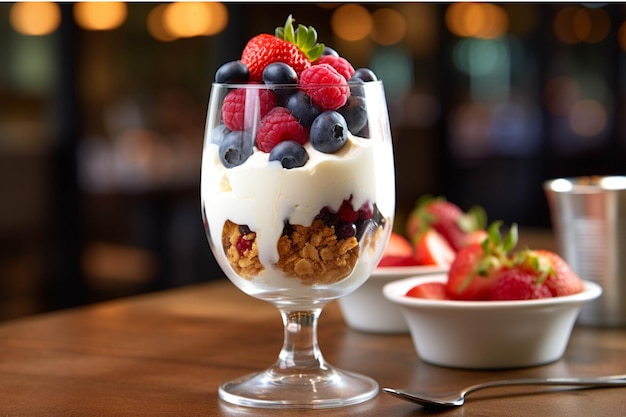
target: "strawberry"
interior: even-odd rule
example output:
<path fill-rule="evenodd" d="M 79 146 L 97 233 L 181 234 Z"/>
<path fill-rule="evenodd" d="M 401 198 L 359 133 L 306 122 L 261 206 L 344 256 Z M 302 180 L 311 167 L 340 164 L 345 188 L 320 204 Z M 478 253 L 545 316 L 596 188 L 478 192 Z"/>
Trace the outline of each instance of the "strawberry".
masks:
<path fill-rule="evenodd" d="M 382 258 L 378 265 L 379 266 L 404 266 L 417 265 L 413 257 L 413 249 L 410 243 L 402 236 L 396 233 L 392 232 L 390 236 L 389 242 L 384 250 Z"/>
<path fill-rule="evenodd" d="M 533 250 L 527 249 L 517 253 L 513 261 L 518 268 L 524 268 L 530 271 L 545 281 L 545 285 L 551 292 L 553 296 L 561 296 L 575 294 L 580 292 L 584 289 L 584 285 L 581 279 L 559 255 L 551 251 L 540 249 Z"/>
<path fill-rule="evenodd" d="M 416 263 L 420 265 L 436 265 L 444 267 L 449 267 L 455 257 L 455 252 L 445 239 L 436 231 L 433 229 L 429 229 L 419 235 L 414 239 L 413 254 Z"/>
<path fill-rule="evenodd" d="M 539 276 L 526 268 L 513 267 L 503 269 L 498 276 L 495 283 L 491 289 L 490 296 L 490 300 L 520 300 L 546 298 L 552 297 L 552 293 L 549 288 L 545 285 L 545 277 Z"/>
<path fill-rule="evenodd" d="M 447 291 L 451 298 L 465 300 L 486 300 L 490 298 L 490 291 L 502 269 L 511 264 L 508 254 L 517 244 L 517 225 L 512 225 L 508 234 L 503 240 L 499 229 L 502 222 L 495 222 L 489 227 L 487 238 L 483 240 L 481 244 L 472 244 L 463 248 L 458 251 L 448 273 Z"/>
<path fill-rule="evenodd" d="M 419 298 L 430 299 L 445 300 L 449 300 L 450 298 L 447 293 L 445 283 L 439 282 L 428 282 L 426 283 L 418 284 L 410 289 L 406 294 L 406 296 Z"/>
<path fill-rule="evenodd" d="M 472 208 L 466 213 L 461 210 L 457 205 L 448 201 L 442 197 L 434 197 L 427 195 L 419 199 L 415 208 L 410 214 L 407 224 L 407 236 L 411 238 L 427 229 L 432 227 L 446 239 L 456 252 L 473 241 L 467 236 L 475 231 L 484 230 L 486 219 L 485 211 L 482 208 L 477 206 Z"/>
<path fill-rule="evenodd" d="M 293 25 L 294 19 L 290 14 L 284 26 L 276 28 L 275 35 L 265 34 L 258 35 L 249 40 L 242 53 L 241 62 L 248 68 L 250 81 L 262 81 L 263 71 L 267 65 L 276 62 L 282 62 L 292 67 L 298 75 L 304 70 L 311 66 L 311 62 L 316 60 L 321 56 L 325 45 L 317 43 L 317 33 L 314 28 L 301 25 L 294 31 Z"/>

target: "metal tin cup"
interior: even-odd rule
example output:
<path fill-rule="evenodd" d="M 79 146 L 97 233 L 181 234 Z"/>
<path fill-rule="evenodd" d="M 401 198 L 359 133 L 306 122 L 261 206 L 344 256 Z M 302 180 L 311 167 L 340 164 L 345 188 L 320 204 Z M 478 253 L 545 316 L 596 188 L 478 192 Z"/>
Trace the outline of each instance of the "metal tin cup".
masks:
<path fill-rule="evenodd" d="M 578 318 L 579 323 L 583 324 L 605 326 L 626 326 L 626 176 L 562 178 L 545 181 L 544 188 L 549 205 L 552 223 L 560 253 L 582 279 L 594 281 L 604 288 L 601 297 L 583 307 Z"/>

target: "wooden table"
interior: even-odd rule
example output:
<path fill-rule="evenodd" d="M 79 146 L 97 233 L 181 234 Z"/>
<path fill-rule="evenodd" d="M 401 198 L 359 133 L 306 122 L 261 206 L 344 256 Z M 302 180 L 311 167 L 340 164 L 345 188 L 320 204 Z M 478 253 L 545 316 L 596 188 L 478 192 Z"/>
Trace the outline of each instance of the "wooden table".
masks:
<path fill-rule="evenodd" d="M 282 326 L 279 314 L 273 306 L 245 295 L 225 280 L 36 316 L 0 324 L 0 417 L 29 416 L 290 416 L 294 415 L 329 416 L 411 416 L 441 414 L 448 416 L 626 416 L 626 388 L 588 389 L 541 387 L 491 389 L 473 393 L 464 407 L 434 412 L 382 393 L 368 402 L 344 408 L 308 411 L 252 409 L 230 405 L 218 400 L 217 389 L 222 382 L 268 366 L 275 360 L 282 342 Z M 550 376 L 596 375 L 626 373 L 626 329 L 575 328 L 565 357 L 553 364 L 525 369 L 496 371 L 455 370 L 429 365 L 419 360 L 408 335 L 379 335 L 357 332 L 346 327 L 336 303 L 331 303 L 321 315 L 319 340 L 325 357 L 331 364 L 374 377 L 382 386 L 446 390 L 496 378 Z"/>

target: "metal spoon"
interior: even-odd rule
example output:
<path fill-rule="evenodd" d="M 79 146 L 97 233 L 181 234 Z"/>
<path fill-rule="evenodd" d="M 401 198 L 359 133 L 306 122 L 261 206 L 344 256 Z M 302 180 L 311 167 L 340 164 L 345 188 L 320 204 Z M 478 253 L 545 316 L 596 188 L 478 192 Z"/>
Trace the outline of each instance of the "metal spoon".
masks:
<path fill-rule="evenodd" d="M 616 375 L 614 376 L 592 377 L 565 377 L 516 379 L 493 381 L 476 384 L 468 387 L 456 392 L 442 393 L 414 392 L 389 388 L 383 388 L 384 392 L 397 396 L 405 400 L 410 401 L 428 407 L 454 407 L 463 405 L 465 401 L 465 395 L 471 392 L 486 388 L 501 386 L 544 385 L 576 386 L 595 387 L 626 386 L 626 375 Z"/>

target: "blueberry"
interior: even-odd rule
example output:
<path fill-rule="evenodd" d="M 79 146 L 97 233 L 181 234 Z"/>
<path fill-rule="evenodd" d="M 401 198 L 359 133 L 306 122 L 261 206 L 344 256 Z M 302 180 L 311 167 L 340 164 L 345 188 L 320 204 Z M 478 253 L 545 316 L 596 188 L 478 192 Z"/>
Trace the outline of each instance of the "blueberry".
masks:
<path fill-rule="evenodd" d="M 376 81 L 377 77 L 373 71 L 368 68 L 357 68 L 349 81 L 349 82 L 356 81 L 357 79 L 362 81 L 365 82 Z"/>
<path fill-rule="evenodd" d="M 313 148 L 321 152 L 328 153 L 334 153 L 341 149 L 346 142 L 348 130 L 345 118 L 339 113 L 335 111 L 327 111 L 320 114 L 313 122 L 310 129 L 310 141 Z"/>
<path fill-rule="evenodd" d="M 290 96 L 285 104 L 285 106 L 300 123 L 303 127 L 309 128 L 317 116 L 321 113 L 321 109 L 313 103 L 310 97 L 303 91 L 299 90 Z"/>
<path fill-rule="evenodd" d="M 227 168 L 232 168 L 242 164 L 253 154 L 253 138 L 249 133 L 241 131 L 234 131 L 227 134 L 222 141 L 219 148 L 219 154 L 222 164 Z"/>
<path fill-rule="evenodd" d="M 355 134 L 361 131 L 367 123 L 367 112 L 364 98 L 356 95 L 351 95 L 344 106 L 337 110 L 338 112 L 343 115 L 346 121 L 349 131 Z"/>
<path fill-rule="evenodd" d="M 345 239 L 356 235 L 357 231 L 355 224 L 351 223 L 341 223 L 336 227 L 335 232 L 336 235 L 338 239 Z"/>
<path fill-rule="evenodd" d="M 282 141 L 277 144 L 272 149 L 269 156 L 269 161 L 280 161 L 283 168 L 290 169 L 304 166 L 308 160 L 308 154 L 302 145 L 294 141 Z"/>
<path fill-rule="evenodd" d="M 249 71 L 246 65 L 239 61 L 232 61 L 224 64 L 217 69 L 215 76 L 215 82 L 220 83 L 246 83 L 249 79 Z"/>
<path fill-rule="evenodd" d="M 337 57 L 339 57 L 339 56 L 338 52 L 334 49 L 328 46 L 325 46 L 322 53 L 322 56 L 329 55 Z"/>
<path fill-rule="evenodd" d="M 220 124 L 212 129 L 211 133 L 210 142 L 211 143 L 219 145 L 222 143 L 223 139 L 227 134 L 231 132 L 224 124 Z"/>
<path fill-rule="evenodd" d="M 267 67 L 263 70 L 262 77 L 264 84 L 298 84 L 298 77 L 296 71 L 290 66 L 282 62 L 275 62 L 265 66 Z"/>
<path fill-rule="evenodd" d="M 331 227 L 336 227 L 340 222 L 339 213 L 332 211 L 329 207 L 324 207 L 321 211 L 317 218 L 321 219 L 326 226 Z"/>

